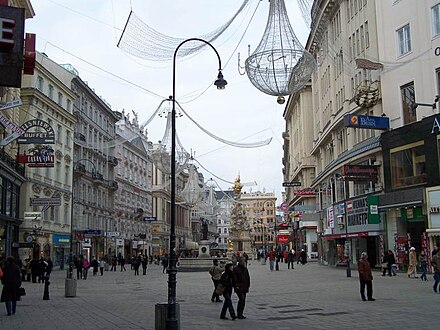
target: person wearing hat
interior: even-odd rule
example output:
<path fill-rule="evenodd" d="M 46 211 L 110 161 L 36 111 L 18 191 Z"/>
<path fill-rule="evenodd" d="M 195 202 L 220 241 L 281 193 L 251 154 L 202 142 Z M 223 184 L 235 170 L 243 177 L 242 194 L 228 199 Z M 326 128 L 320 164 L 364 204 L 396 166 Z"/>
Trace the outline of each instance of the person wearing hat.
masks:
<path fill-rule="evenodd" d="M 412 277 L 410 276 L 414 274 L 414 278 L 419 278 L 416 276 L 416 272 L 417 258 L 416 252 L 414 247 L 412 247 L 410 248 L 409 257 L 409 262 L 407 274 L 408 278 Z"/>

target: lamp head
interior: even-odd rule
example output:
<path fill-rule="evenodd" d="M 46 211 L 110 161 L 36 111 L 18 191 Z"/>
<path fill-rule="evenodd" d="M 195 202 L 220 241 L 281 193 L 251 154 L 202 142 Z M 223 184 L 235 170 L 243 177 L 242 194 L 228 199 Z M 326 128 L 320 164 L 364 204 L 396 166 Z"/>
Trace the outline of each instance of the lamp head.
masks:
<path fill-rule="evenodd" d="M 218 76 L 216 82 L 215 80 L 214 84 L 217 88 L 217 89 L 221 90 L 225 89 L 226 84 L 227 86 L 227 82 L 224 78 L 221 70 L 219 70 Z"/>

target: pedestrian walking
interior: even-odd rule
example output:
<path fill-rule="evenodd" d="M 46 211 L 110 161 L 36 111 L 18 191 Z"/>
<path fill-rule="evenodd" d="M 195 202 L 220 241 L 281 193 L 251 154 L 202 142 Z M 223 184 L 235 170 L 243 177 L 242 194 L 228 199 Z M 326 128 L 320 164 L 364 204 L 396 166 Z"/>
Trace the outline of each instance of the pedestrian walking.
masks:
<path fill-rule="evenodd" d="M 287 257 L 288 268 L 289 270 L 291 266 L 291 269 L 294 269 L 294 262 L 295 252 L 292 248 L 292 250 L 290 250 Z"/>
<path fill-rule="evenodd" d="M 135 272 L 134 275 L 139 275 L 139 270 L 141 262 L 140 256 L 139 256 L 135 258 L 133 262 L 134 262 L 134 263 L 133 267 Z"/>
<path fill-rule="evenodd" d="M 41 256 L 38 263 L 39 263 L 38 274 L 38 283 L 44 283 L 44 276 L 46 267 L 46 263 L 43 256 Z"/>
<path fill-rule="evenodd" d="M 77 279 L 82 279 L 83 277 L 83 257 L 81 256 L 80 258 L 76 257 L 75 258 L 75 266 L 77 270 Z"/>
<path fill-rule="evenodd" d="M 100 275 L 103 276 L 103 275 L 105 264 L 106 263 L 104 259 L 102 257 L 99 262 Z"/>
<path fill-rule="evenodd" d="M 246 267 L 248 264 L 249 257 L 248 254 L 245 252 L 243 252 L 243 258 L 245 259 Z"/>
<path fill-rule="evenodd" d="M 217 259 L 213 259 L 213 264 L 208 271 L 211 276 L 214 285 L 214 289 L 211 297 L 211 301 L 214 302 L 223 302 L 220 298 L 219 294 L 216 293 L 217 287 L 220 282 L 223 271 L 223 269 L 219 264 Z"/>
<path fill-rule="evenodd" d="M 93 269 L 93 276 L 96 276 L 98 273 L 99 264 L 97 259 L 95 258 L 97 257 L 94 257 L 90 265 Z"/>
<path fill-rule="evenodd" d="M 125 264 L 125 258 L 121 256 L 120 256 L 119 260 L 120 268 L 121 273 L 122 271 L 126 271 Z"/>
<path fill-rule="evenodd" d="M 235 292 L 238 296 L 237 311 L 237 318 L 242 319 L 247 319 L 243 314 L 245 307 L 246 300 L 246 296 L 249 291 L 250 283 L 250 276 L 247 268 L 245 262 L 244 258 L 240 258 L 237 267 L 234 268 L 234 272 Z"/>
<path fill-rule="evenodd" d="M 142 264 L 143 274 L 144 275 L 146 275 L 147 267 L 148 263 L 148 259 L 145 255 L 144 257 L 143 255 L 141 263 Z"/>
<path fill-rule="evenodd" d="M 32 283 L 37 283 L 37 277 L 40 271 L 39 270 L 40 267 L 38 259 L 34 257 L 30 263 L 31 275 L 32 279 Z"/>
<path fill-rule="evenodd" d="M 438 292 L 437 288 L 440 281 L 440 250 L 437 250 L 437 254 L 432 257 L 431 263 L 433 267 L 434 271 L 434 283 L 433 288 L 434 292 Z"/>
<path fill-rule="evenodd" d="M 26 269 L 28 265 L 28 259 L 26 259 L 22 262 L 21 263 L 20 269 L 21 273 L 21 278 L 22 282 L 26 281 Z"/>
<path fill-rule="evenodd" d="M 111 271 L 116 271 L 117 263 L 117 259 L 115 255 L 114 255 L 111 260 L 111 264 L 112 266 L 110 270 Z"/>
<path fill-rule="evenodd" d="M 360 286 L 360 291 L 361 297 L 363 301 L 376 301 L 373 297 L 373 291 L 372 282 L 373 278 L 370 264 L 368 260 L 368 256 L 366 252 L 362 252 L 361 257 L 358 263 L 358 267 Z M 367 290 L 367 298 L 366 300 L 365 293 L 365 286 Z"/>
<path fill-rule="evenodd" d="M 20 299 L 19 289 L 22 283 L 20 273 L 20 269 L 15 263 L 14 257 L 10 256 L 6 260 L 6 264 L 3 270 L 3 275 L 1 279 L 3 286 L 0 301 L 5 303 L 8 317 L 16 313 L 16 304 Z"/>
<path fill-rule="evenodd" d="M 232 294 L 232 290 L 235 285 L 234 281 L 233 264 L 231 263 L 226 264 L 224 273 L 221 275 L 220 282 L 224 288 L 223 295 L 224 301 L 220 315 L 220 319 L 228 319 L 226 316 L 226 312 L 228 309 L 232 320 L 236 320 L 236 315 L 234 309 L 231 298 Z"/>
<path fill-rule="evenodd" d="M 414 247 L 412 247 L 410 248 L 409 257 L 409 264 L 407 274 L 408 278 L 412 277 L 410 276 L 414 274 L 414 278 L 418 278 L 416 275 L 417 257 L 416 252 Z"/>
<path fill-rule="evenodd" d="M 166 273 L 166 270 L 168 266 L 168 256 L 166 253 L 163 257 L 161 262 L 163 267 L 163 273 Z"/>
<path fill-rule="evenodd" d="M 428 262 L 427 257 L 425 251 L 422 250 L 419 257 L 420 268 L 422 273 L 421 278 L 422 281 L 427 281 L 427 270 Z"/>
<path fill-rule="evenodd" d="M 303 266 L 304 265 L 307 263 L 307 254 L 304 249 L 302 249 L 300 255 L 299 260 Z"/>
<path fill-rule="evenodd" d="M 271 250 L 268 255 L 269 263 L 270 270 L 272 271 L 274 270 L 275 254 L 273 250 Z"/>
<path fill-rule="evenodd" d="M 31 281 L 31 267 L 30 269 L 31 258 L 29 257 L 25 260 L 27 261 L 26 266 L 26 281 L 29 282 Z"/>
<path fill-rule="evenodd" d="M 88 271 L 89 267 L 90 269 L 90 264 L 87 258 L 84 258 L 82 262 L 83 275 L 83 279 L 85 280 L 87 279 Z"/>

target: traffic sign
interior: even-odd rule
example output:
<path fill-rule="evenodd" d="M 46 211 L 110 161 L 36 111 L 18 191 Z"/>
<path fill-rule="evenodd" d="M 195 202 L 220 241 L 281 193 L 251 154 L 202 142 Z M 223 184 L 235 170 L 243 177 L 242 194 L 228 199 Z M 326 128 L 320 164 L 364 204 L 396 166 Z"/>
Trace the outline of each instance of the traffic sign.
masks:
<path fill-rule="evenodd" d="M 284 187 L 295 187 L 300 186 L 303 184 L 300 182 L 295 181 L 291 182 L 283 182 L 282 185 Z"/>
<path fill-rule="evenodd" d="M 287 211 L 289 208 L 289 207 L 288 203 L 285 202 L 281 203 L 281 204 L 279 208 L 283 211 Z"/>

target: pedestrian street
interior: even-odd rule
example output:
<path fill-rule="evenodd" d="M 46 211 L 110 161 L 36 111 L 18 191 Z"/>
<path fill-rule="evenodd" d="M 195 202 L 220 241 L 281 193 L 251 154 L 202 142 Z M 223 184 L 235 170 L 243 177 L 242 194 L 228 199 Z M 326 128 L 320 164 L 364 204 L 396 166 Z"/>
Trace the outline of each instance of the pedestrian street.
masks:
<path fill-rule="evenodd" d="M 280 271 L 270 271 L 269 266 L 251 261 L 249 267 L 251 285 L 244 312 L 245 320 L 219 320 L 222 303 L 214 303 L 210 301 L 213 285 L 208 272 L 188 273 L 177 273 L 177 299 L 180 306 L 181 329 L 187 330 L 198 329 L 241 329 L 272 329 L 396 329 L 400 328 L 413 329 L 433 328 L 439 310 L 440 294 L 435 294 L 432 289 L 432 275 L 428 275 L 428 281 L 423 282 L 419 279 L 409 279 L 403 272 L 394 277 L 382 277 L 380 272 L 373 272 L 374 302 L 363 302 L 360 297 L 357 271 L 353 270 L 353 277 L 347 279 L 345 269 L 323 266 L 310 262 L 303 266 L 295 264 L 295 270 L 288 270 L 285 264 L 280 264 Z M 106 271 L 102 277 L 89 275 L 88 280 L 78 280 L 77 296 L 73 298 L 64 298 L 65 271 L 53 271 L 50 282 L 50 300 L 42 301 L 44 284 L 24 282 L 27 294 L 17 305 L 17 314 L 8 317 L 3 302 L 0 311 L 0 329 L 146 329 L 155 329 L 155 304 L 167 302 L 167 275 L 162 273 L 162 266 L 149 264 L 146 276 L 135 276 L 128 264 L 126 272 L 112 272 Z M 234 294 L 233 301 L 235 309 L 237 300 Z"/>

